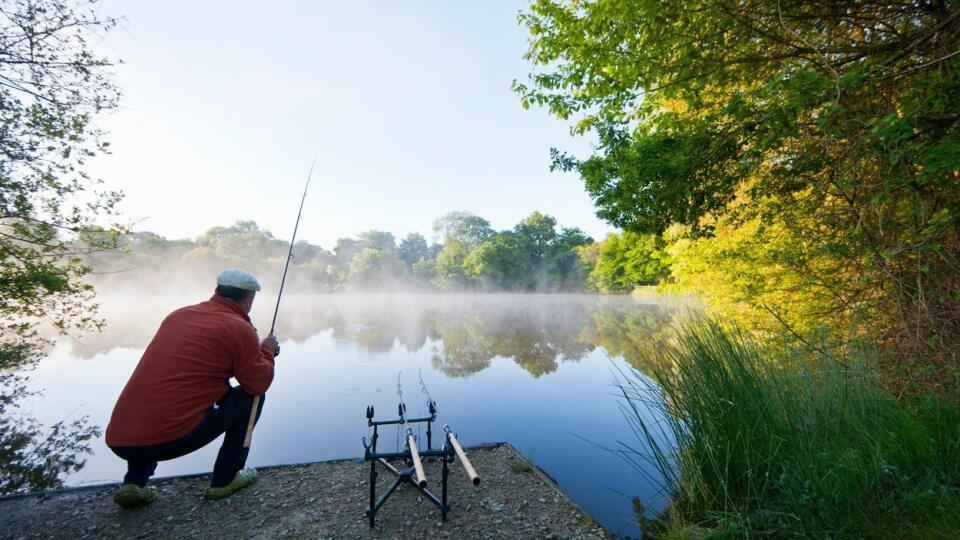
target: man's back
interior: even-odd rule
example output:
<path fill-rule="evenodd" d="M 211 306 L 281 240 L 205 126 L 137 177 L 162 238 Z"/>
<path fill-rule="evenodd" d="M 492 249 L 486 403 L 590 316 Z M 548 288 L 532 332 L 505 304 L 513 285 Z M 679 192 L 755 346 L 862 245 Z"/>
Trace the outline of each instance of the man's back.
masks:
<path fill-rule="evenodd" d="M 164 320 L 118 399 L 105 437 L 109 446 L 139 446 L 163 443 L 182 437 L 200 422 L 204 413 L 229 389 L 228 380 L 234 376 L 249 394 L 258 395 L 266 391 L 273 379 L 273 351 L 262 346 L 248 318 L 234 303 L 215 295 L 211 300 L 176 310 Z"/>

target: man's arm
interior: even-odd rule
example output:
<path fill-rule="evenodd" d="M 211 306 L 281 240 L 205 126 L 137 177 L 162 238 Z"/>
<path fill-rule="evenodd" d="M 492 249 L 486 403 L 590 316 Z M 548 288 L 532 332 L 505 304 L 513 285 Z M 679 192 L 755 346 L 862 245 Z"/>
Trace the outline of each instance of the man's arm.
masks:
<path fill-rule="evenodd" d="M 240 349 L 234 358 L 233 375 L 242 386 L 246 392 L 252 395 L 263 395 L 271 384 L 274 374 L 274 358 L 277 339 L 273 336 L 268 336 L 262 342 L 258 341 L 256 333 L 252 330 L 242 338 Z"/>

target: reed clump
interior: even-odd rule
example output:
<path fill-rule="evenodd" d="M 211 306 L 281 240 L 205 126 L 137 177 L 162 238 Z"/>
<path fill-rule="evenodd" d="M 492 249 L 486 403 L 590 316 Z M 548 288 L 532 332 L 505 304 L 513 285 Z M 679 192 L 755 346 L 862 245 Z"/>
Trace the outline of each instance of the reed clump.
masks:
<path fill-rule="evenodd" d="M 768 350 L 750 337 L 714 321 L 702 320 L 682 328 L 674 345 L 662 351 L 652 378 L 635 370 L 618 378 L 623 410 L 638 440 L 622 444 L 616 452 L 661 485 L 672 504 L 654 519 L 641 518 L 645 531 L 659 535 L 683 536 L 683 531 L 698 531 L 696 535 L 741 536 L 761 535 L 811 537 L 949 537 L 960 532 L 960 408 L 951 397 L 919 397 L 906 401 L 896 399 L 877 377 L 877 349 L 854 344 L 842 350 L 818 350 L 780 345 Z"/>

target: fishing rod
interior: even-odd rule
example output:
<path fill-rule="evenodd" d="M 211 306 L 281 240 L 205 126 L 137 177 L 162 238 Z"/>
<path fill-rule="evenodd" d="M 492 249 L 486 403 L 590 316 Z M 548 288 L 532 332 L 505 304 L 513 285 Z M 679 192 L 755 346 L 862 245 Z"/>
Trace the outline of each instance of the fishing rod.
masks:
<path fill-rule="evenodd" d="M 301 219 L 302 211 L 312 175 L 315 166 L 316 158 L 314 158 L 309 171 L 307 180 L 302 197 L 296 221 L 288 251 L 288 256 L 285 264 L 272 321 L 269 334 L 267 335 L 273 335 L 277 318 L 289 264 L 293 257 L 292 251 L 297 233 L 300 219 Z"/>
<path fill-rule="evenodd" d="M 407 443 L 411 456 L 417 478 L 416 484 L 423 488 L 427 487 L 427 483 L 417 443 L 413 435 L 412 429 L 406 419 L 406 407 L 403 398 L 400 378 L 403 372 L 398 374 L 397 385 L 397 390 L 399 401 L 399 412 L 400 420 L 405 429 Z"/>
<path fill-rule="evenodd" d="M 443 429 L 447 438 L 460 460 L 470 480 L 473 485 L 479 485 L 480 478 L 466 455 L 455 434 L 445 420 L 428 390 L 422 377 L 422 370 L 418 370 L 418 375 L 422 393 L 426 394 L 428 401 L 428 408 L 432 414 L 437 414 L 440 420 L 443 424 Z"/>
<path fill-rule="evenodd" d="M 309 171 L 308 176 L 303 193 L 288 251 L 288 256 L 286 260 L 270 329 L 268 336 L 273 336 L 285 282 L 290 263 L 293 258 L 292 250 L 294 245 L 306 197 L 316 160 L 315 157 Z M 261 396 L 257 394 L 254 398 L 243 444 L 243 448 L 249 448 L 252 440 L 252 435 L 256 420 L 256 415 Z M 275 356 L 279 354 L 279 345 L 277 345 L 275 352 Z"/>
<path fill-rule="evenodd" d="M 370 462 L 369 489 L 369 503 L 366 512 L 370 527 L 374 527 L 376 513 L 398 487 L 409 483 L 441 511 L 441 520 L 445 522 L 450 508 L 448 501 L 448 488 L 449 466 L 459 456 L 462 464 L 467 472 L 473 485 L 479 485 L 479 478 L 449 427 L 445 426 L 447 437 L 441 449 L 433 449 L 431 439 L 431 425 L 438 419 L 435 405 L 420 374 L 421 390 L 429 397 L 428 406 L 429 416 L 419 417 L 408 417 L 407 405 L 404 401 L 401 379 L 402 371 L 397 378 L 398 418 L 374 421 L 374 406 L 367 406 L 366 412 L 367 424 L 371 430 L 369 442 L 363 437 L 364 455 L 363 462 Z M 406 447 L 403 451 L 389 452 L 377 451 L 378 428 L 388 426 L 397 426 L 398 439 L 401 430 L 405 431 Z M 441 465 L 439 486 L 440 490 L 439 496 L 427 490 L 422 459 L 424 459 L 438 458 Z M 411 424 L 427 423 L 427 438 L 426 449 L 421 451 L 413 434 Z M 394 480 L 381 495 L 377 496 L 378 470 L 381 466 L 393 475 Z M 389 461 L 403 459 L 406 467 L 399 468 L 392 465 Z"/>

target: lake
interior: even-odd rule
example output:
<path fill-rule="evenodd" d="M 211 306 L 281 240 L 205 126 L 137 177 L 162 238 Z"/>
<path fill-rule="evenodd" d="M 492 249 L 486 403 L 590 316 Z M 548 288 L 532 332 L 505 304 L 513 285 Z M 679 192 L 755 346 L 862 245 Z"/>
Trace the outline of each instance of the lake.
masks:
<path fill-rule="evenodd" d="M 282 349 L 260 423 L 255 432 L 248 465 L 258 466 L 363 456 L 361 438 L 368 435 L 364 408 L 374 405 L 378 419 L 396 415 L 398 375 L 410 414 L 426 413 L 426 400 L 419 383 L 420 374 L 437 404 L 443 420 L 451 425 L 465 445 L 508 441 L 556 479 L 563 491 L 606 527 L 617 534 L 638 535 L 631 496 L 655 512 L 667 503 L 644 475 L 608 451 L 620 442 L 639 445 L 621 411 L 614 384 L 616 370 L 641 369 L 688 308 L 681 302 L 668 297 L 642 296 L 479 294 L 287 295 L 276 326 Z M 30 389 L 44 389 L 44 395 L 26 398 L 20 406 L 46 425 L 87 415 L 93 424 L 105 427 L 117 396 L 163 317 L 173 309 L 206 299 L 206 295 L 100 296 L 107 327 L 102 333 L 62 339 L 29 375 Z M 64 478 L 68 486 L 121 480 L 126 464 L 110 452 L 101 438 L 95 440 L 84 467 Z M 210 471 L 219 443 L 214 443 L 195 454 L 158 465 L 157 476 Z M 269 328 L 273 298 L 258 298 L 251 318 L 264 333 Z M 379 447 L 384 450 L 402 446 L 394 431 L 383 430 Z M 357 498 L 366 498 L 365 488 L 358 488 Z"/>

